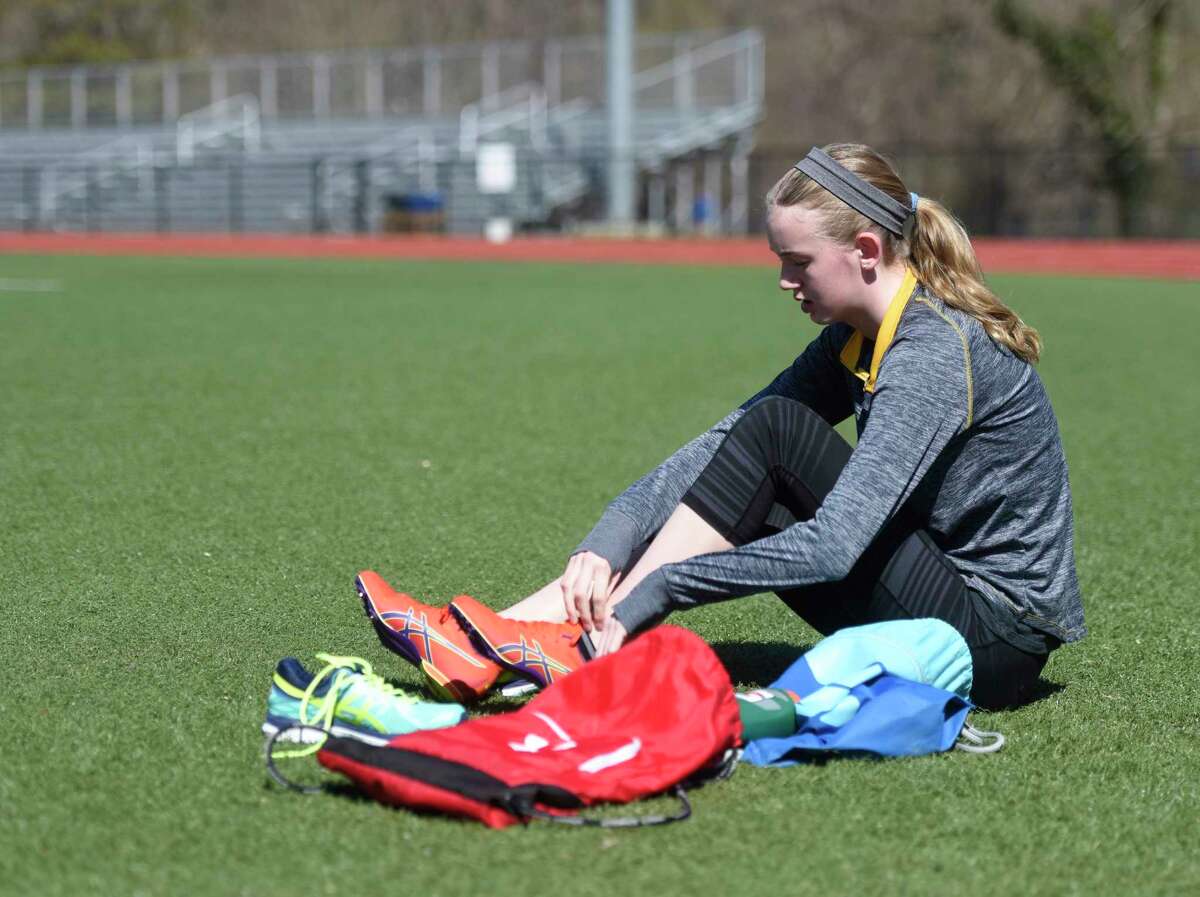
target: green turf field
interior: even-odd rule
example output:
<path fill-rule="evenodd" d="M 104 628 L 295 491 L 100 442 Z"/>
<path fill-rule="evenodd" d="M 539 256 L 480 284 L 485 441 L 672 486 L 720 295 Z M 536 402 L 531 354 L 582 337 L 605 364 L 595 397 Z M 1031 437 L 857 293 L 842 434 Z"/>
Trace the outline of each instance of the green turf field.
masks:
<path fill-rule="evenodd" d="M 1043 699 L 1019 711 L 975 716 L 977 726 L 1004 730 L 1010 745 L 996 756 L 947 755 L 890 762 L 843 761 L 789 770 L 740 769 L 733 779 L 696 792 L 694 820 L 664 829 L 618 833 L 532 827 L 498 832 L 337 796 L 302 798 L 265 783 L 259 730 L 273 662 L 322 650 L 362 655 L 402 683 L 417 683 L 413 671 L 378 645 L 351 587 L 356 570 L 371 566 L 415 594 L 443 598 L 466 591 L 500 606 L 551 579 L 610 496 L 770 379 L 816 331 L 775 286 L 772 270 L 568 266 L 0 257 L 0 493 L 0 659 L 0 893 L 7 894 L 574 894 L 1200 894 L 1200 699 L 1196 690 L 1200 403 L 1196 283 L 1003 277 L 994 282 L 1046 339 L 1043 375 L 1059 413 L 1076 496 L 1078 560 L 1091 636 L 1048 664 Z M 676 617 L 713 643 L 740 683 L 766 683 L 814 636 L 776 600 L 763 596 Z M 57 280 L 58 292 L 12 290 L 12 279 Z"/>

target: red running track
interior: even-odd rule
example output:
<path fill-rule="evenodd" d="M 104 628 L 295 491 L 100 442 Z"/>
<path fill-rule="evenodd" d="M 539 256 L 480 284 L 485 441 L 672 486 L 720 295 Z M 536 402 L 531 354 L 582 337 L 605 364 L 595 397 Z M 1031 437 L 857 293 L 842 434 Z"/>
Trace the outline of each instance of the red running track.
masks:
<path fill-rule="evenodd" d="M 437 236 L 371 236 L 160 234 L 69 234 L 0 232 L 0 253 L 233 257 L 423 259 L 485 261 L 549 261 L 571 263 L 607 263 L 766 266 L 776 263 L 763 239 L 676 239 L 650 240 L 587 238 L 523 237 L 498 245 L 480 239 Z M 1009 240 L 980 238 L 974 244 L 984 270 L 991 273 L 1024 273 L 1200 279 L 1200 241 Z"/>

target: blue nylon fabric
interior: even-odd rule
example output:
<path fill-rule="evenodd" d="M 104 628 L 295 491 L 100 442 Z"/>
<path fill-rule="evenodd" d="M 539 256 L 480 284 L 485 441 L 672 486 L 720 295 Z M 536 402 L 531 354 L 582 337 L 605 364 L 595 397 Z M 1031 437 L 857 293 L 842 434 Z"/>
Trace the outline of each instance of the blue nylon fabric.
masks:
<path fill-rule="evenodd" d="M 789 738 L 759 739 L 747 744 L 743 759 L 756 766 L 792 766 L 818 753 L 843 752 L 881 756 L 909 756 L 945 751 L 954 744 L 972 704 L 952 693 L 882 672 L 867 682 L 847 690 L 830 710 L 800 720 L 800 730 Z M 786 675 L 773 687 L 786 687 Z"/>
<path fill-rule="evenodd" d="M 802 696 L 797 706 L 798 732 L 787 738 L 755 740 L 745 747 L 744 760 L 757 766 L 790 766 L 815 753 L 835 751 L 883 756 L 905 756 L 944 751 L 952 747 L 972 706 L 967 699 L 971 685 L 970 651 L 956 629 L 939 620 L 888 621 L 842 630 L 818 643 L 770 686 Z"/>
<path fill-rule="evenodd" d="M 842 629 L 818 643 L 804 655 L 817 683 L 851 685 L 863 681 L 862 670 L 874 663 L 879 663 L 894 675 L 956 693 L 964 699 L 970 695 L 973 668 L 969 649 L 965 641 L 953 626 L 940 619 L 922 619 L 889 621 Z M 798 695 L 807 695 L 811 689 L 794 690 Z"/>

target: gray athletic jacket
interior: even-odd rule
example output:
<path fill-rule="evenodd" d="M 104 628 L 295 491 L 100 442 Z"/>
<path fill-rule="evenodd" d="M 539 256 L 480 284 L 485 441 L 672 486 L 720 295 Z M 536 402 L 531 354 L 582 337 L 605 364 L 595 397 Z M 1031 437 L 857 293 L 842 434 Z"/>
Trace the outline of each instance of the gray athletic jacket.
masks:
<path fill-rule="evenodd" d="M 888 520 L 902 507 L 914 512 L 975 593 L 979 611 L 996 634 L 1023 650 L 1044 652 L 1060 641 L 1076 641 L 1086 633 L 1074 559 L 1072 509 L 1067 470 L 1055 416 L 1041 381 L 1033 367 L 992 341 L 975 318 L 951 308 L 918 287 L 908 299 L 895 301 L 874 345 L 843 324 L 830 325 L 767 387 L 619 495 L 575 552 L 591 550 L 622 570 L 637 547 L 661 527 L 747 406 L 766 396 L 785 396 L 805 403 L 832 424 L 855 414 L 859 438 L 846 467 L 814 517 L 754 543 L 664 566 L 644 580 L 614 611 L 630 631 L 677 608 L 842 579 Z"/>

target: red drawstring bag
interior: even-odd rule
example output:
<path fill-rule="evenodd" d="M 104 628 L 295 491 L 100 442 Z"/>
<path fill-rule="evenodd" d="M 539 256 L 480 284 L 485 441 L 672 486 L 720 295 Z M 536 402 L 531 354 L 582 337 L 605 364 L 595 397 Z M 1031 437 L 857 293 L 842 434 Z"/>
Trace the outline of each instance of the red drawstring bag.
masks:
<path fill-rule="evenodd" d="M 659 626 L 615 653 L 593 661 L 551 686 L 514 712 L 473 720 L 449 729 L 400 735 L 385 746 L 372 746 L 353 739 L 329 737 L 317 757 L 324 767 L 345 774 L 380 802 L 473 817 L 496 829 L 546 815 L 573 819 L 572 810 L 604 802 L 622 803 L 663 792 L 722 761 L 739 743 L 741 732 L 738 707 L 728 675 L 715 654 L 698 636 L 675 626 Z"/>

